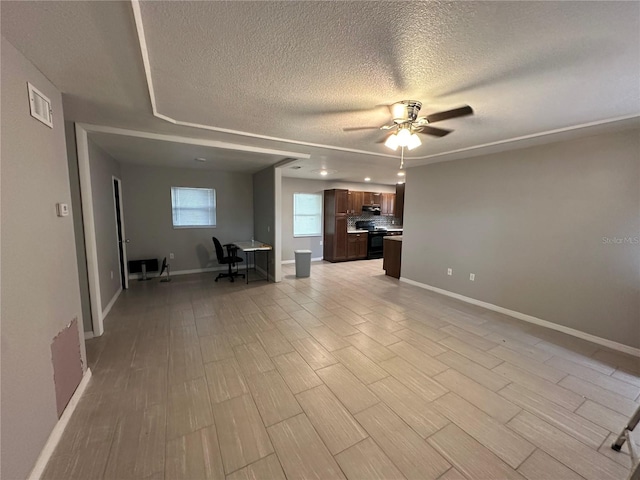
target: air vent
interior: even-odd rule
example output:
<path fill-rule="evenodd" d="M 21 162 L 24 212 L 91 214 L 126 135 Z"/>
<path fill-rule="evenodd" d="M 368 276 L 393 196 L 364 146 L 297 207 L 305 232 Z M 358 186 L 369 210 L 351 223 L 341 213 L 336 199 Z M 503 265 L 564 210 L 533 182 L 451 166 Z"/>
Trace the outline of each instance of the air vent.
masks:
<path fill-rule="evenodd" d="M 31 116 L 48 126 L 48 127 L 53 128 L 51 103 L 50 99 L 28 82 L 28 88 Z"/>

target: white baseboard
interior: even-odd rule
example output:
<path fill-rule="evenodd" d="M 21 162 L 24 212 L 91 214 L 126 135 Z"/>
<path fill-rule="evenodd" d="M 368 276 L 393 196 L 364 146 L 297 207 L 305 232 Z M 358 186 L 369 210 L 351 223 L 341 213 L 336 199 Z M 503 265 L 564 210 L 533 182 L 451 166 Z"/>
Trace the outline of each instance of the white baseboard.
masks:
<path fill-rule="evenodd" d="M 50 459 L 62 436 L 67 425 L 91 378 L 92 374 L 91 370 L 87 368 L 86 372 L 58 421 L 54 427 L 33 468 L 28 477 L 28 480 L 39 480 L 41 477 Z"/>
<path fill-rule="evenodd" d="M 590 334 L 585 332 L 561 325 L 526 314 L 508 309 L 442 289 L 402 277 L 401 276 L 400 281 L 450 297 L 497 312 L 510 316 L 523 321 L 545 327 L 613 349 L 628 354 L 635 356 L 640 357 L 640 349 L 607 339 Z"/>
<path fill-rule="evenodd" d="M 186 270 L 170 271 L 171 276 L 178 275 L 186 275 L 193 274 L 214 272 L 221 271 L 227 271 L 228 267 L 225 265 L 221 266 L 195 269 Z M 134 274 L 129 274 L 129 280 L 137 280 L 142 277 L 142 273 L 136 273 Z M 244 262 L 239 265 L 240 273 L 246 268 Z M 151 279 L 157 278 L 158 279 L 160 278 L 154 271 L 153 276 L 147 276 Z M 249 264 L 249 268 L 253 268 L 253 264 Z"/>
<path fill-rule="evenodd" d="M 86 340 L 94 338 L 94 333 L 91 331 L 85 331 L 84 334 L 84 339 Z"/>
<path fill-rule="evenodd" d="M 291 260 L 285 260 L 281 261 L 281 264 L 293 264 L 295 263 L 295 259 Z M 311 262 L 323 261 L 323 257 L 317 257 L 315 258 L 311 258 Z"/>
<path fill-rule="evenodd" d="M 117 300 L 119 296 L 122 292 L 123 290 L 121 286 L 119 289 L 110 301 L 105 308 L 102 313 L 102 320 L 106 319 L 107 316 L 110 311 Z"/>

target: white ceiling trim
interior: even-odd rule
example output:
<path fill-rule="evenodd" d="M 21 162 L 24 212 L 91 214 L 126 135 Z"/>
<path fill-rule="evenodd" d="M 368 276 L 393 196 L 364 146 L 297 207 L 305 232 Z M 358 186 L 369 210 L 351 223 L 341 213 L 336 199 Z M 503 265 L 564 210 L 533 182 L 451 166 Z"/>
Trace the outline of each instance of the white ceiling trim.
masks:
<path fill-rule="evenodd" d="M 88 132 L 112 134 L 177 143 L 196 145 L 222 149 L 264 154 L 295 159 L 308 159 L 312 156 L 306 153 L 278 150 L 252 146 L 236 144 L 214 140 L 186 137 L 176 135 L 160 134 L 126 129 L 114 127 L 85 124 L 77 124 Z"/>
<path fill-rule="evenodd" d="M 546 143 L 543 137 L 552 136 L 593 127 L 603 126 L 613 123 L 636 119 L 640 119 L 640 114 L 632 114 L 624 116 L 567 127 L 516 137 L 509 139 L 492 142 L 442 153 L 434 154 L 422 157 L 414 157 L 410 160 L 419 160 L 410 166 L 422 165 L 434 159 L 466 152 L 473 152 L 477 150 L 482 150 L 477 154 L 481 154 L 490 149 L 493 153 L 508 150 L 505 146 L 511 143 L 521 143 L 532 140 L 537 139 L 537 142 L 530 143 L 528 145 Z"/>
<path fill-rule="evenodd" d="M 305 146 L 391 158 L 397 158 L 398 154 L 388 154 L 356 149 L 352 149 L 330 145 L 313 143 L 264 135 L 178 120 L 170 117 L 159 112 L 157 108 L 150 63 L 139 0 L 131 0 L 138 37 L 152 110 L 155 117 L 173 124 L 241 136 Z M 539 138 L 544 142 L 543 138 L 553 135 L 640 117 L 640 113 L 625 116 L 606 119 L 532 134 L 449 151 L 420 157 L 405 157 L 405 160 L 418 161 L 418 165 L 424 163 L 433 163 L 433 159 L 442 158 L 467 152 L 478 155 L 486 151 L 499 151 L 508 149 L 507 145 L 518 142 L 524 142 Z M 310 158 L 308 154 L 289 153 L 290 156 L 300 158 Z M 265 154 L 265 149 L 259 150 L 246 147 L 246 151 L 260 151 Z M 241 150 L 240 145 L 228 144 L 226 145 L 235 145 L 235 150 Z"/>
<path fill-rule="evenodd" d="M 243 136 L 287 143 L 347 152 L 379 156 L 383 157 L 396 158 L 397 155 L 366 151 L 367 150 L 352 149 L 323 144 L 319 144 L 263 135 L 229 129 L 207 125 L 177 120 L 161 113 L 157 109 L 147 45 L 141 13 L 139 0 L 131 0 L 141 53 L 143 58 L 143 62 L 152 109 L 153 115 L 162 120 L 178 125 Z"/>

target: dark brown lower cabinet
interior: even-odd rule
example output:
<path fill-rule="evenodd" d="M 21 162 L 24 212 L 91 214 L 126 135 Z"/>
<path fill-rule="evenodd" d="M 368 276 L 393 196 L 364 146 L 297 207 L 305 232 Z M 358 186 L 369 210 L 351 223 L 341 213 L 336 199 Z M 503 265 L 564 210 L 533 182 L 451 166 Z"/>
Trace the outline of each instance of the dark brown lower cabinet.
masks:
<path fill-rule="evenodd" d="M 402 240 L 397 240 L 385 237 L 383 241 L 384 256 L 383 259 L 383 268 L 388 276 L 391 276 L 399 279 L 401 272 L 401 264 Z"/>
<path fill-rule="evenodd" d="M 368 233 L 348 233 L 347 248 L 347 260 L 366 259 L 367 255 L 367 241 Z"/>

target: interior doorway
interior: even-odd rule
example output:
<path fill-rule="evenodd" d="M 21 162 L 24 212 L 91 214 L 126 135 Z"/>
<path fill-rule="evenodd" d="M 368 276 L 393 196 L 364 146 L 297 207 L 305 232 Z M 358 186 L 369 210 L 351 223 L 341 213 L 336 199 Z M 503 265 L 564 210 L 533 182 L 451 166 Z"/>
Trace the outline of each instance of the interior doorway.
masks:
<path fill-rule="evenodd" d="M 124 224 L 122 210 L 122 195 L 121 180 L 116 177 L 112 177 L 113 181 L 114 200 L 118 248 L 120 277 L 121 285 L 123 289 L 128 289 L 128 272 L 127 267 L 126 244 L 130 241 L 125 237 L 124 230 Z"/>

